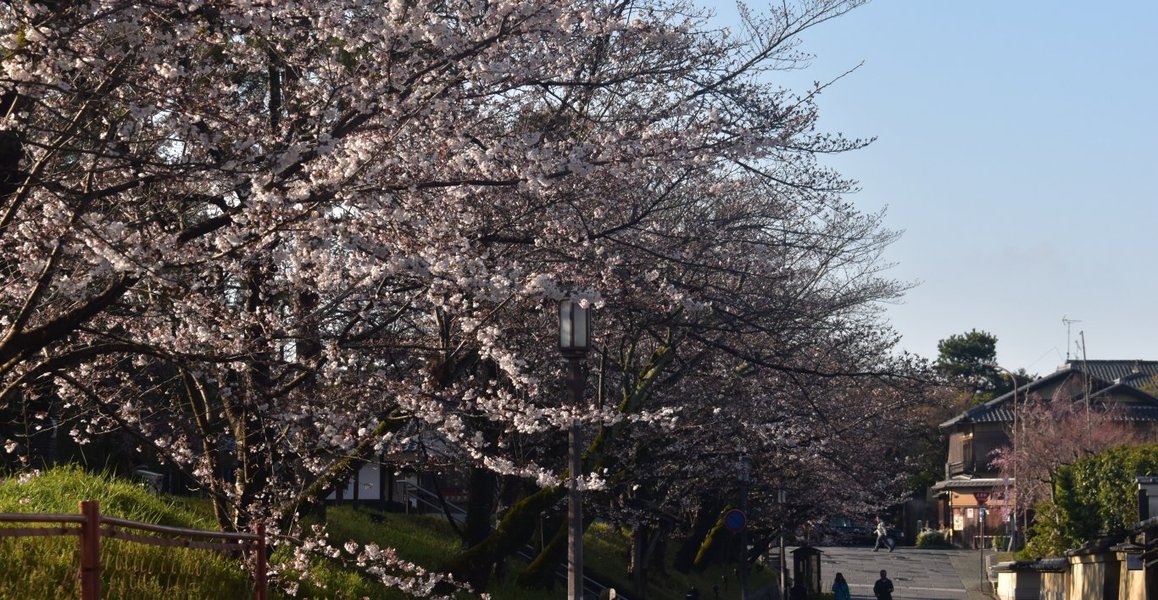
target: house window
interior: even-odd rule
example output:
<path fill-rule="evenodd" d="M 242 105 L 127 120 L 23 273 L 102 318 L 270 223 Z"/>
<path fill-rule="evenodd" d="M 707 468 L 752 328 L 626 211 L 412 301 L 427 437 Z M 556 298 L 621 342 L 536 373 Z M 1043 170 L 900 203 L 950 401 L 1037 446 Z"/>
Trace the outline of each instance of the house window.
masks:
<path fill-rule="evenodd" d="M 973 463 L 973 441 L 971 438 L 963 439 L 962 448 L 962 460 L 965 470 L 970 472 L 975 471 L 975 466 Z"/>

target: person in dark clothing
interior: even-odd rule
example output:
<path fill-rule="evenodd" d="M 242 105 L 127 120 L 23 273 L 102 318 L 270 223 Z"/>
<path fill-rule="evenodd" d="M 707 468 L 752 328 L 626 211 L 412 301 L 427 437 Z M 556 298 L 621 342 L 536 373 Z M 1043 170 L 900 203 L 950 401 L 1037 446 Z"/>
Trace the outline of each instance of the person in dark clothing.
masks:
<path fill-rule="evenodd" d="M 836 573 L 834 582 L 832 588 L 835 600 L 851 600 L 851 595 L 849 586 L 842 573 Z"/>
<path fill-rule="evenodd" d="M 886 570 L 880 570 L 880 578 L 875 583 L 873 588 L 874 594 L 877 600 L 892 600 L 892 593 L 894 589 L 893 584 L 887 577 L 887 573 Z"/>

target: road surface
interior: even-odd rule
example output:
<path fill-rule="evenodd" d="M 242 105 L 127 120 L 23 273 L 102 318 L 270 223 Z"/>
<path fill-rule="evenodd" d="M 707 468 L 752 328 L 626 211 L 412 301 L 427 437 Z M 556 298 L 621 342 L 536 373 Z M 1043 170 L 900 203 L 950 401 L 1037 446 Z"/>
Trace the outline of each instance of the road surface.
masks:
<path fill-rule="evenodd" d="M 849 583 L 853 598 L 859 600 L 873 599 L 872 587 L 883 568 L 895 585 L 894 600 L 989 600 L 989 596 L 980 591 L 981 569 L 980 558 L 977 551 L 961 550 L 937 550 L 898 546 L 892 554 L 884 550 L 874 553 L 871 547 L 848 547 L 820 546 L 822 589 L 829 592 L 835 573 L 841 572 Z"/>

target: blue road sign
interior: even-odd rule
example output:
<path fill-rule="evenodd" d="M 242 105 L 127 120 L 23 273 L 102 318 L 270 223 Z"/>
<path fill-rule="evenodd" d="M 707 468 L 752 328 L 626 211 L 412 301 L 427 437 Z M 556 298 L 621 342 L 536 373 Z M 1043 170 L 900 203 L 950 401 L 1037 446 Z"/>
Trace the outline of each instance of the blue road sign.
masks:
<path fill-rule="evenodd" d="M 746 526 L 747 519 L 745 513 L 738 509 L 732 509 L 725 514 L 724 519 L 724 525 L 729 531 L 736 532 L 743 530 Z"/>

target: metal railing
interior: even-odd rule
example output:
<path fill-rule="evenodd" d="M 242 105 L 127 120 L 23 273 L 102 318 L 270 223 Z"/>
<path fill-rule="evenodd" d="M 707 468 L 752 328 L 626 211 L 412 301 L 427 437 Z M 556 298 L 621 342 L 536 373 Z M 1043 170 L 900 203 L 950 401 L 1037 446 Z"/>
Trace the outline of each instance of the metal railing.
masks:
<path fill-rule="evenodd" d="M 0 524 L 28 524 L 34 526 L 0 526 L 0 538 L 15 538 L 77 536 L 79 541 L 79 568 L 76 575 L 80 585 L 80 600 L 98 600 L 101 596 L 102 574 L 102 539 L 115 539 L 137 544 L 218 551 L 235 556 L 252 555 L 254 563 L 253 592 L 255 600 L 267 600 L 267 586 L 266 542 L 263 527 L 258 524 L 256 533 L 230 533 L 163 526 L 100 515 L 99 502 L 87 500 L 79 503 L 80 514 L 42 514 L 0 513 Z"/>
<path fill-rule="evenodd" d="M 413 510 L 424 513 L 441 513 L 447 515 L 458 525 L 464 524 L 466 519 L 466 509 L 446 500 L 434 491 L 428 490 L 415 483 L 401 481 L 403 500 L 406 512 Z"/>
<path fill-rule="evenodd" d="M 954 475 L 965 474 L 971 474 L 976 472 L 976 464 L 972 461 L 955 461 L 955 462 L 946 462 L 946 478 L 950 477 Z"/>

